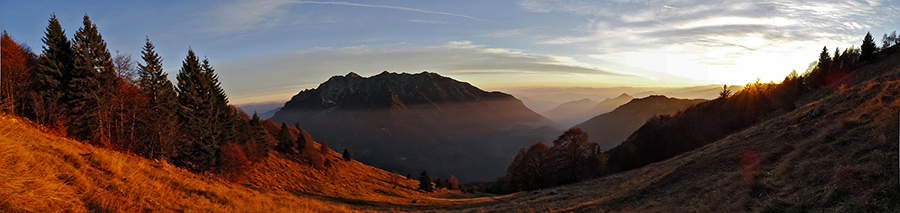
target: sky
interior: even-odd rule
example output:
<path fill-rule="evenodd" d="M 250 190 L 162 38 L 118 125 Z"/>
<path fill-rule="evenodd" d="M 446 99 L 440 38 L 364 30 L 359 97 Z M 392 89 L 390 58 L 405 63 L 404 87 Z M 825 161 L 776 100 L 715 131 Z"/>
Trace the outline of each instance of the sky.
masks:
<path fill-rule="evenodd" d="M 220 1 L 0 1 L 0 28 L 39 54 L 48 17 L 55 12 L 70 39 L 78 29 L 85 14 L 96 24 L 111 52 L 132 55 L 134 60 L 140 60 L 140 52 L 146 37 L 152 41 L 163 60 L 165 70 L 173 80 L 189 48 L 208 59 L 215 68 L 232 104 L 283 102 L 302 90 L 314 88 L 332 76 L 355 72 L 365 77 L 385 71 L 415 73 L 429 71 L 470 83 L 486 90 L 504 90 L 529 88 L 642 86 L 665 87 L 717 84 L 743 84 L 756 80 L 777 82 L 794 69 L 802 73 L 826 45 L 831 50 L 859 45 L 865 33 L 871 31 L 880 47 L 881 35 L 900 29 L 900 0 L 851 0 L 847 1 L 791 0 L 746 0 L 724 1 L 694 0 L 534 0 L 450 1 L 396 0 L 347 1 L 228 0 Z"/>

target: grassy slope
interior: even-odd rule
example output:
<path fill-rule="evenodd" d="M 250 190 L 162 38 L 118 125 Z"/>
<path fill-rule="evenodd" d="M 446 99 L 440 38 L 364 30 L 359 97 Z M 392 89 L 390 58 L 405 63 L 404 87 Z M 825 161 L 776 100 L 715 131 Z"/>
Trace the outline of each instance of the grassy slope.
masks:
<path fill-rule="evenodd" d="M 440 197 L 453 196 L 467 196 L 456 193 L 442 192 L 426 194 L 412 190 L 418 182 L 354 161 L 340 161 L 339 153 L 331 152 L 329 157 L 333 162 L 333 167 L 323 171 L 313 169 L 308 166 L 271 155 L 242 174 L 221 175 L 192 173 L 163 162 L 154 161 L 45 134 L 29 123 L 12 116 L 0 115 L 0 212 L 162 212 L 185 211 L 228 212 L 306 212 L 311 211 L 344 212 L 399 209 L 413 210 L 431 205 L 447 205 L 463 202 L 476 202 L 480 199 L 454 200 Z M 391 184 L 396 177 L 397 188 Z"/>
<path fill-rule="evenodd" d="M 789 211 L 820 210 L 846 212 L 887 212 L 900 210 L 900 180 L 898 176 L 898 126 L 900 110 L 900 54 L 894 54 L 877 63 L 861 68 L 842 81 L 844 85 L 820 90 L 801 99 L 797 110 L 780 114 L 711 144 L 668 160 L 623 173 L 567 186 L 519 194 L 495 201 L 472 204 L 459 210 L 477 212 L 492 211 L 507 212 L 560 211 L 590 212 L 607 211 L 665 212 L 678 211 L 698 212 Z M 753 172 L 741 172 L 742 161 L 752 166 L 753 159 L 758 159 L 758 170 L 749 165 L 745 171 L 758 171 L 758 176 L 749 178 Z M 822 114 L 804 119 L 817 108 Z M 549 191 L 558 191 L 559 195 L 549 195 Z"/>

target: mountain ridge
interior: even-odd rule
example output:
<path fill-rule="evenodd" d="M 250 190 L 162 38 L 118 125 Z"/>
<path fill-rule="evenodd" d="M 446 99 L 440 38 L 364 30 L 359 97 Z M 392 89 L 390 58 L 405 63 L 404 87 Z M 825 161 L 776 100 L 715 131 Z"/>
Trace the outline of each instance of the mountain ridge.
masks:
<path fill-rule="evenodd" d="M 594 143 L 599 144 L 601 149 L 608 150 L 614 147 L 623 141 L 636 130 L 640 127 L 650 118 L 654 116 L 661 115 L 673 114 L 690 106 L 707 100 L 704 99 L 684 99 L 672 98 L 661 95 L 651 95 L 651 96 L 631 100 L 627 103 L 617 107 L 610 112 L 595 116 L 582 123 L 575 125 L 574 128 L 579 128 L 588 133 Z"/>
<path fill-rule="evenodd" d="M 536 128 L 553 122 L 529 109 L 521 101 L 510 95 L 500 92 L 487 92 L 465 82 L 461 82 L 435 73 L 425 72 L 414 74 L 383 72 L 375 76 L 363 77 L 351 72 L 346 75 L 331 77 L 316 88 L 302 91 L 293 97 L 272 118 L 275 122 L 299 123 L 301 128 L 339 148 L 347 148 L 357 153 L 357 160 L 402 172 L 418 173 L 427 168 L 432 173 L 444 176 L 454 174 L 462 181 L 493 179 L 502 172 L 502 163 L 508 163 L 515 154 L 513 146 L 518 146 L 532 140 L 545 140 L 555 134 L 554 130 Z M 477 145 L 488 149 L 476 149 Z M 487 170 L 496 172 L 482 173 Z"/>

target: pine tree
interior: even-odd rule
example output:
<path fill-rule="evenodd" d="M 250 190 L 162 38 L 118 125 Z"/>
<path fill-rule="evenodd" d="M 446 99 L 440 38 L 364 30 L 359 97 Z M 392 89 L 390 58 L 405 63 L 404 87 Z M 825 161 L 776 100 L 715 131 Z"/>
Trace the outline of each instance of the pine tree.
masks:
<path fill-rule="evenodd" d="M 178 103 L 182 106 L 178 113 L 179 121 L 186 136 L 182 149 L 180 152 L 182 163 L 193 165 L 197 169 L 206 170 L 216 165 L 216 160 L 219 152 L 217 136 L 217 116 L 215 102 L 213 98 L 212 86 L 212 79 L 204 73 L 199 60 L 193 51 L 189 49 L 187 56 L 182 63 L 182 67 L 179 71 L 177 78 L 178 82 L 175 89 L 178 93 Z"/>
<path fill-rule="evenodd" d="M 221 142 L 228 141 L 233 141 L 233 140 L 237 133 L 232 131 L 236 120 L 233 114 L 232 108 L 228 104 L 228 99 L 226 94 L 219 81 L 214 69 L 206 57 L 201 62 L 201 69 L 207 79 L 207 85 L 212 104 L 212 109 L 214 128 L 216 128 L 215 134 L 217 141 Z"/>
<path fill-rule="evenodd" d="M 406 176 L 407 179 L 412 180 L 413 180 L 413 178 L 411 174 L 412 173 L 408 173 Z"/>
<path fill-rule="evenodd" d="M 863 40 L 863 43 L 861 47 L 860 46 L 861 52 L 859 58 L 860 61 L 864 62 L 868 62 L 874 59 L 874 56 L 876 52 L 876 46 L 875 44 L 874 39 L 870 33 L 867 33 Z"/>
<path fill-rule="evenodd" d="M 343 153 L 342 155 L 342 159 L 345 161 L 351 161 L 352 159 L 352 155 L 347 148 L 345 148 Z"/>
<path fill-rule="evenodd" d="M 419 181 L 419 186 L 418 190 L 422 190 L 426 192 L 433 192 L 434 188 L 432 184 L 432 179 L 428 173 L 427 170 L 423 170 L 423 171 L 420 176 Z"/>
<path fill-rule="evenodd" d="M 297 145 L 295 144 L 295 140 L 293 140 L 288 127 L 286 123 L 283 122 L 280 130 L 277 137 L 278 143 L 275 147 L 280 147 L 280 151 L 292 151 Z M 259 119 L 257 115 L 255 114 L 254 113 L 255 119 Z"/>
<path fill-rule="evenodd" d="M 438 189 L 446 187 L 444 185 L 444 184 L 443 180 L 439 177 L 434 181 L 435 185 L 435 188 Z"/>
<path fill-rule="evenodd" d="M 831 70 L 832 59 L 828 51 L 827 46 L 825 46 L 820 54 L 817 67 L 823 72 L 827 72 Z"/>
<path fill-rule="evenodd" d="M 832 62 L 830 66 L 832 70 L 833 69 L 836 70 L 842 68 L 840 57 L 841 57 L 839 48 L 835 48 L 835 51 L 831 62 Z"/>
<path fill-rule="evenodd" d="M 169 81 L 167 73 L 163 71 L 162 58 L 155 52 L 155 48 L 148 37 L 142 51 L 142 56 L 143 64 L 138 63 L 140 78 L 138 84 L 142 92 L 147 96 L 148 100 L 149 112 L 146 123 L 147 127 L 151 133 L 149 137 L 145 155 L 152 158 L 160 156 L 170 156 L 175 149 L 174 143 L 178 136 L 176 109 L 178 109 L 177 96 L 173 84 Z"/>
<path fill-rule="evenodd" d="M 64 116 L 66 107 L 63 105 L 70 82 L 74 64 L 74 53 L 71 43 L 65 35 L 65 31 L 61 27 L 55 15 L 51 14 L 45 35 L 42 39 L 43 44 L 42 53 L 39 57 L 38 64 L 30 90 L 38 92 L 38 95 L 32 97 L 33 106 L 32 107 L 37 121 L 46 125 L 51 125 L 51 122 L 57 123 L 61 123 L 67 120 Z"/>
<path fill-rule="evenodd" d="M 74 68 L 67 95 L 69 102 L 69 114 L 71 118 L 69 132 L 77 138 L 102 144 L 109 145 L 110 136 L 111 120 L 109 101 L 109 95 L 114 88 L 118 79 L 115 74 L 114 66 L 109 52 L 95 24 L 90 21 L 89 16 L 85 15 L 83 19 L 83 25 L 75 34 L 73 45 L 73 49 L 75 53 Z"/>

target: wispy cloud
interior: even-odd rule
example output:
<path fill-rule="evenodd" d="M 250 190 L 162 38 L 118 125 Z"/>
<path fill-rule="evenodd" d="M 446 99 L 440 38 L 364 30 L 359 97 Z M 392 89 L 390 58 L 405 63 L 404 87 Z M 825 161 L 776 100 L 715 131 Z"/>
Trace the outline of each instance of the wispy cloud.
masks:
<path fill-rule="evenodd" d="M 377 8 L 399 10 L 408 11 L 422 13 L 430 14 L 451 16 L 465 18 L 480 21 L 487 22 L 491 22 L 486 20 L 466 15 L 453 13 L 437 11 L 426 10 L 414 8 L 397 6 L 383 5 L 361 4 L 357 3 L 343 2 L 338 2 L 306 1 L 298 1 L 293 3 L 302 4 L 309 4 L 332 5 L 351 6 L 360 7 Z"/>
<path fill-rule="evenodd" d="M 495 23 L 484 19 L 462 14 L 400 6 L 373 4 L 365 4 L 342 1 L 337 2 L 327 1 L 308 1 L 286 0 L 242 0 L 222 6 L 218 9 L 211 12 L 209 19 L 220 24 L 204 29 L 218 33 L 226 33 L 248 31 L 252 29 L 257 30 L 264 28 L 269 28 L 294 23 L 298 23 L 298 19 L 310 18 L 302 15 L 289 12 L 297 8 L 290 6 L 309 4 L 372 8 L 405 11 L 426 14 L 455 17 L 483 22 Z M 427 23 L 445 23 L 440 21 L 413 19 L 408 22 Z"/>

